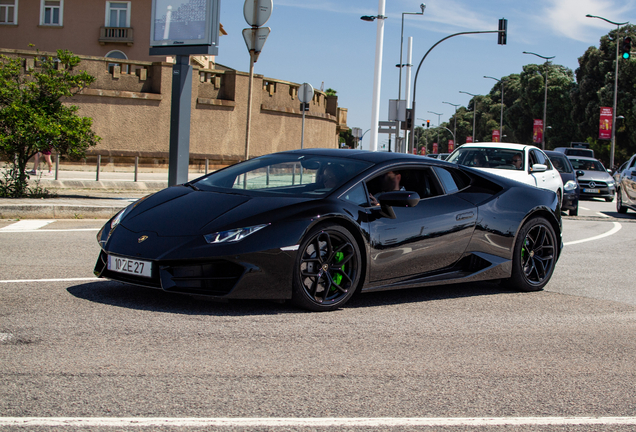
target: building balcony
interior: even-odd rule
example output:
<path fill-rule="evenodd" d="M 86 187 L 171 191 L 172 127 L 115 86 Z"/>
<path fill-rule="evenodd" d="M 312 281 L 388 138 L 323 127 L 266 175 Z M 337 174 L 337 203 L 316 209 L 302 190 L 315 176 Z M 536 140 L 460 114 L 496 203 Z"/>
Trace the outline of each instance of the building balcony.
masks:
<path fill-rule="evenodd" d="M 100 35 L 98 40 L 101 46 L 107 43 L 124 43 L 128 45 L 128 46 L 132 46 L 134 41 L 133 32 L 133 28 L 117 27 L 100 27 Z"/>

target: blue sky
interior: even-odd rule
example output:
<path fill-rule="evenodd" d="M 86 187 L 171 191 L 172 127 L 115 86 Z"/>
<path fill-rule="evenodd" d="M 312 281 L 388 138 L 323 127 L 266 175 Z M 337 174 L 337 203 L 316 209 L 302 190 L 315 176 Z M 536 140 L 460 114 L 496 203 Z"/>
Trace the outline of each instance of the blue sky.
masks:
<path fill-rule="evenodd" d="M 589 46 L 598 46 L 600 37 L 616 27 L 599 19 L 587 18 L 586 14 L 602 16 L 612 21 L 636 23 L 636 0 L 427 0 L 424 15 L 405 15 L 403 60 L 406 64 L 407 38 L 413 36 L 413 79 L 418 64 L 429 48 L 442 38 L 454 33 L 469 31 L 497 30 L 498 18 L 508 19 L 508 45 L 497 45 L 497 34 L 458 36 L 441 43 L 426 57 L 417 79 L 416 118 L 431 119 L 432 125 L 436 125 L 439 117 L 426 111 L 442 113 L 441 122 L 448 121 L 455 108 L 443 101 L 467 106 L 471 96 L 459 93 L 486 94 L 497 83 L 482 76 L 500 77 L 521 72 L 523 65 L 544 62 L 540 58 L 522 53 L 527 50 L 545 56 L 555 56 L 553 62 L 575 70 L 578 66 L 578 59 Z M 334 88 L 339 98 L 339 106 L 348 108 L 348 127 L 359 127 L 364 131 L 370 129 L 377 23 L 361 21 L 360 16 L 378 14 L 379 0 L 273 0 L 274 5 L 271 17 L 265 26 L 272 28 L 255 68 L 255 73 L 268 77 L 300 83 L 307 82 L 316 88 Z M 420 0 L 386 0 L 381 94 L 380 120 L 387 120 L 389 99 L 398 99 L 400 37 L 402 12 L 420 12 Z M 221 0 L 221 21 L 228 35 L 221 38 L 217 62 L 242 71 L 249 71 L 249 57 L 241 31 L 248 26 L 243 16 L 243 0 Z M 379 144 L 387 141 L 388 135 L 379 134 Z M 407 75 L 403 70 L 402 79 L 403 86 Z M 368 133 L 363 140 L 368 144 Z"/>

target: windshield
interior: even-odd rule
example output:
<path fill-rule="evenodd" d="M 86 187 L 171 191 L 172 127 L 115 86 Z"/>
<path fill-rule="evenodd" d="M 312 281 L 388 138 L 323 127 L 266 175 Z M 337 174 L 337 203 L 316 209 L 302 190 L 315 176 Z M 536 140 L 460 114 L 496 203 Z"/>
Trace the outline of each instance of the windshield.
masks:
<path fill-rule="evenodd" d="M 242 191 L 268 194 L 275 194 L 300 197 L 318 197 L 323 196 L 342 185 L 349 180 L 372 165 L 372 163 L 342 158 L 312 155 L 284 154 L 272 154 L 249 160 L 229 167 L 211 174 L 192 183 L 202 190 L 216 190 L 223 189 L 238 192 Z"/>
<path fill-rule="evenodd" d="M 522 170 L 525 164 L 523 151 L 513 149 L 499 148 L 491 148 L 463 147 L 456 150 L 447 160 L 457 164 L 479 168 L 487 168 L 517 170 Z"/>
<path fill-rule="evenodd" d="M 557 155 L 553 155 L 549 157 L 554 167 L 561 173 L 570 173 L 573 171 L 572 170 L 569 163 L 567 162 L 567 158 L 564 156 Z"/>
<path fill-rule="evenodd" d="M 606 171 L 601 162 L 597 160 L 583 159 L 569 158 L 571 163 L 575 170 L 598 171 Z"/>

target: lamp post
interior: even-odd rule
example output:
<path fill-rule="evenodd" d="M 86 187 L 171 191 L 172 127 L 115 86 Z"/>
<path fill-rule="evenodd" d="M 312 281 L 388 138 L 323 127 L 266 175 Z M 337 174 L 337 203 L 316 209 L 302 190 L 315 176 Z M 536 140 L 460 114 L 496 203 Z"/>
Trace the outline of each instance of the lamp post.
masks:
<path fill-rule="evenodd" d="M 524 54 L 530 54 L 542 58 L 546 60 L 545 65 L 545 88 L 544 105 L 542 133 L 542 149 L 545 150 L 545 140 L 547 120 L 547 101 L 548 79 L 548 74 L 549 60 L 555 58 L 555 56 L 548 57 L 537 54 L 536 53 L 523 51 Z"/>
<path fill-rule="evenodd" d="M 503 140 L 503 119 L 504 97 L 504 81 L 493 77 L 488 76 L 484 76 L 484 78 L 487 78 L 492 79 L 500 83 L 501 85 L 501 107 L 500 126 L 500 140 Z"/>
<path fill-rule="evenodd" d="M 614 22 L 602 17 L 588 14 L 587 13 L 586 17 L 597 18 L 617 26 L 617 30 L 615 39 L 616 45 L 616 59 L 615 72 L 614 95 L 613 103 L 612 120 L 611 146 L 610 153 L 610 169 L 613 169 L 614 164 L 615 142 L 616 117 L 617 99 L 617 94 L 618 74 L 619 70 L 618 66 L 619 62 L 619 34 L 620 26 L 628 24 L 629 22 L 620 23 Z"/>
<path fill-rule="evenodd" d="M 461 105 L 459 104 L 453 104 L 449 102 L 443 102 L 441 103 L 448 104 L 454 106 L 455 110 L 454 119 L 454 131 L 453 135 L 454 139 L 455 140 L 456 134 L 456 121 L 457 107 Z M 454 143 L 456 146 L 457 144 L 456 140 Z"/>
<path fill-rule="evenodd" d="M 395 66 L 399 68 L 399 81 L 398 100 L 401 100 L 402 72 L 402 68 L 409 65 L 403 63 L 402 57 L 403 49 L 403 38 L 404 20 L 404 16 L 408 14 L 417 15 L 423 15 L 426 6 L 423 2 L 421 5 L 420 3 L 421 12 L 414 13 L 410 12 L 403 12 L 402 15 L 401 31 L 400 54 L 400 63 Z"/>
<path fill-rule="evenodd" d="M 405 66 L 411 66 L 408 64 L 403 64 L 402 56 L 403 50 L 403 38 L 404 20 L 404 16 L 408 14 L 417 15 L 423 15 L 426 6 L 423 2 L 421 5 L 420 3 L 421 12 L 414 13 L 410 12 L 403 12 L 402 15 L 401 29 L 400 48 L 400 57 L 399 64 L 395 66 L 399 68 L 399 75 L 398 98 L 398 105 L 401 98 L 402 74 L 402 68 Z M 396 133 L 396 150 L 400 139 L 400 128 L 398 124 L 398 129 Z"/>
<path fill-rule="evenodd" d="M 477 95 L 467 92 L 463 91 L 459 91 L 459 93 L 467 94 L 473 96 L 473 102 L 474 100 L 473 107 L 473 120 L 472 137 L 472 141 L 475 142 L 475 128 L 476 108 L 476 103 L 477 103 L 476 99 Z"/>
<path fill-rule="evenodd" d="M 378 130 L 380 111 L 381 70 L 382 66 L 383 43 L 385 12 L 385 0 L 379 0 L 378 16 L 362 16 L 361 19 L 365 21 L 372 21 L 378 19 L 377 28 L 375 60 L 374 75 L 374 81 L 372 101 L 372 115 L 371 124 L 370 151 L 377 151 L 378 137 Z"/>
<path fill-rule="evenodd" d="M 438 116 L 438 127 L 439 127 L 441 122 L 440 119 L 441 115 L 443 115 L 443 113 L 438 113 L 430 111 L 426 111 L 429 113 L 430 113 L 434 114 Z M 439 130 L 438 128 L 437 135 L 437 142 L 439 146 Z"/>

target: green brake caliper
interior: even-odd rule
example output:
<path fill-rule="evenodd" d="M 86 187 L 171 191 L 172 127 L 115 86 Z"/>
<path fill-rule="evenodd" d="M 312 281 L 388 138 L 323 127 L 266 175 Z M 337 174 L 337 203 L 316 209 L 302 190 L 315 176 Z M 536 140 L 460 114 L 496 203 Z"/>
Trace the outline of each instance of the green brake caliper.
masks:
<path fill-rule="evenodd" d="M 338 272 L 334 274 L 333 280 L 336 285 L 340 286 L 343 276 L 340 272 Z M 344 259 L 344 253 L 342 252 L 336 252 L 335 255 L 334 260 L 336 264 L 337 264 L 341 263 Z M 330 289 L 330 291 L 335 291 L 336 289 L 333 285 Z M 344 266 L 345 268 L 344 264 L 340 267 L 343 272 L 345 271 Z"/>
<path fill-rule="evenodd" d="M 525 262 L 528 254 L 527 247 L 528 243 L 528 239 L 526 238 L 525 237 L 524 242 L 522 248 L 522 261 Z"/>

